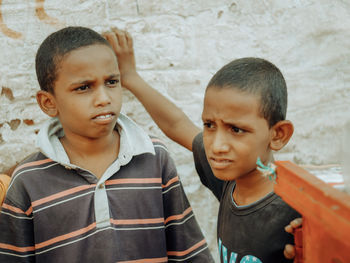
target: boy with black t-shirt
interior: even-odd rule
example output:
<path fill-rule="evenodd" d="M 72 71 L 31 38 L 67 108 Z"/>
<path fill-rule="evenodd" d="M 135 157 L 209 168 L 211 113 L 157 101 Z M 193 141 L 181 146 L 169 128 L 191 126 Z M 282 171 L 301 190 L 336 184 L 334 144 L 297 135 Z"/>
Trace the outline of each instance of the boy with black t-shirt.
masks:
<path fill-rule="evenodd" d="M 285 245 L 293 242 L 293 236 L 284 231 L 284 227 L 300 215 L 286 204 L 282 199 L 273 192 L 273 182 L 262 175 L 256 164 L 259 158 L 265 166 L 273 160 L 272 151 L 278 151 L 286 145 L 293 133 L 293 124 L 285 119 L 287 104 L 287 90 L 285 81 L 279 69 L 268 61 L 258 58 L 244 58 L 235 60 L 221 68 L 211 79 L 206 89 L 202 117 L 204 127 L 202 131 L 192 123 L 180 109 L 146 83 L 137 73 L 135 63 L 131 38 L 129 34 L 120 30 L 105 34 L 118 56 L 122 78 L 122 85 L 133 93 L 141 102 L 164 133 L 170 138 L 193 152 L 197 171 L 203 184 L 211 190 L 220 202 L 217 232 L 219 251 L 221 262 L 290 262 L 282 255 Z"/>

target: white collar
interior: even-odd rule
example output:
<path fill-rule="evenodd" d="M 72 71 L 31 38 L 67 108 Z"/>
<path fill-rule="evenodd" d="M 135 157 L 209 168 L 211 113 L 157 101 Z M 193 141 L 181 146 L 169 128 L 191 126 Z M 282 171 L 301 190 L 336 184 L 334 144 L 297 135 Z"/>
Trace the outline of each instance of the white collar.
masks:
<path fill-rule="evenodd" d="M 150 153 L 155 154 L 154 147 L 150 138 L 144 130 L 124 114 L 120 113 L 117 122 L 116 128 L 120 135 L 120 148 L 118 158 L 121 158 L 121 164 L 123 165 L 129 162 L 133 156 L 139 155 L 145 153 Z M 64 135 L 63 129 L 61 124 L 57 118 L 51 118 L 45 122 L 38 135 L 36 145 L 40 150 L 44 154 L 49 158 L 64 165 L 72 168 L 76 168 L 76 166 L 70 163 L 69 159 L 59 139 Z"/>

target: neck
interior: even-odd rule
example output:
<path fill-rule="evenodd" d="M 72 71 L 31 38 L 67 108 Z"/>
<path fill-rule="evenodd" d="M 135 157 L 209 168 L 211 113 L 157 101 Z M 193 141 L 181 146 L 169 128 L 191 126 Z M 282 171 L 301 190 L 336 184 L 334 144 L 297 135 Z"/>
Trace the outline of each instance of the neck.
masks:
<path fill-rule="evenodd" d="M 67 153 L 69 157 L 70 153 L 74 153 L 81 156 L 87 156 L 96 155 L 108 151 L 108 149 L 115 149 L 115 145 L 119 145 L 119 135 L 117 131 L 113 131 L 113 132 L 107 135 L 100 138 L 90 138 L 82 137 L 74 135 L 66 135 L 60 139 L 61 142 Z"/>
<path fill-rule="evenodd" d="M 114 131 L 112 133 L 106 136 L 96 139 L 78 138 L 66 136 L 61 139 L 62 144 L 65 149 L 71 163 L 76 165 L 89 171 L 93 174 L 99 179 L 104 173 L 111 164 L 115 161 L 118 156 L 119 152 L 120 138 L 118 132 Z"/>
<path fill-rule="evenodd" d="M 269 193 L 273 191 L 274 183 L 267 178 L 263 176 L 261 172 L 257 170 L 255 170 L 250 173 L 240 178 L 236 179 L 236 184 L 234 192 L 233 197 L 237 205 L 248 205 L 259 200 L 265 196 Z"/>

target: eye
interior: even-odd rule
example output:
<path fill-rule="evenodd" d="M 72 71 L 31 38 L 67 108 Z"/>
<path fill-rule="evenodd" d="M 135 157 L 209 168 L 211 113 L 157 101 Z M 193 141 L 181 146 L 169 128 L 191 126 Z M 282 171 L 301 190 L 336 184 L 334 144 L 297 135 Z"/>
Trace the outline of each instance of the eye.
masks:
<path fill-rule="evenodd" d="M 117 86 L 120 81 L 118 80 L 120 79 L 109 79 L 111 80 L 107 80 L 106 83 L 107 86 L 112 86 L 113 87 Z"/>
<path fill-rule="evenodd" d="M 84 85 L 80 86 L 74 89 L 76 91 L 87 91 L 85 90 L 89 89 L 89 85 Z"/>
<path fill-rule="evenodd" d="M 210 129 L 214 127 L 212 126 L 214 126 L 212 122 L 206 121 L 207 122 L 203 122 L 203 125 L 205 129 Z"/>
<path fill-rule="evenodd" d="M 231 126 L 231 129 L 233 133 L 238 133 L 236 134 L 242 133 L 246 132 L 245 131 L 235 126 Z"/>

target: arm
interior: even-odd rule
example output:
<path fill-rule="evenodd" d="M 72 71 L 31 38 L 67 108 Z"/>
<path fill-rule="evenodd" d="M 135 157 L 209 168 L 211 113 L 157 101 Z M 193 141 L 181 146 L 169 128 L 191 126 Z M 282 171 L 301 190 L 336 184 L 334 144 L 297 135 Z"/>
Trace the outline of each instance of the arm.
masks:
<path fill-rule="evenodd" d="M 7 190 L 11 180 L 10 176 L 13 172 L 15 169 L 17 164 L 16 164 L 6 171 L 2 173 L 0 173 L 0 206 L 1 206 L 4 200 L 6 193 Z M 0 209 L 1 211 L 1 207 Z"/>
<path fill-rule="evenodd" d="M 7 175 L 10 176 L 11 176 L 18 164 L 18 162 L 10 168 L 4 172 L 2 173 Z"/>
<path fill-rule="evenodd" d="M 146 83 L 137 72 L 133 48 L 133 42 L 131 37 L 127 32 L 115 29 L 113 31 L 104 35 L 110 43 L 118 58 L 119 67 L 121 75 L 122 85 L 134 94 L 139 101 L 140 101 L 161 130 L 165 133 L 166 136 L 186 148 L 192 151 L 192 142 L 194 138 L 201 130 L 186 116 L 182 110 L 161 94 Z"/>
<path fill-rule="evenodd" d="M 9 185 L 11 179 L 10 178 L 10 177 L 5 174 L 0 174 L 0 206 L 1 206 L 2 204 L 4 200 L 7 189 Z M 1 207 L 0 207 L 0 211 L 1 209 Z"/>

